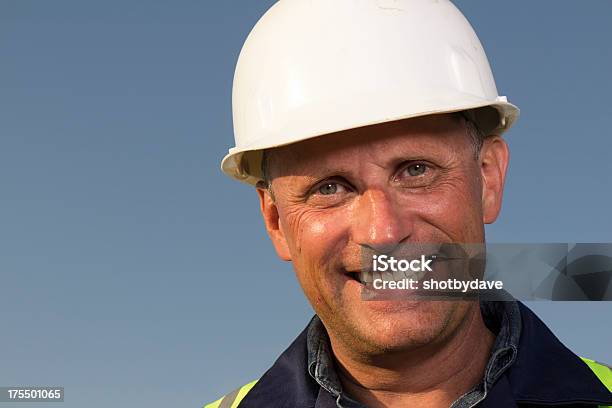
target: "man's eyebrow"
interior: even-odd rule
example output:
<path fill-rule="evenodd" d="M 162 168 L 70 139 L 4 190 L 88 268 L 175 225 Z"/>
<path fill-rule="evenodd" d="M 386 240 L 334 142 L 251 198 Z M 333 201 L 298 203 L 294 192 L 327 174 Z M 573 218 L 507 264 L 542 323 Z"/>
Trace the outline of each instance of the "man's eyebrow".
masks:
<path fill-rule="evenodd" d="M 326 166 L 320 166 L 315 172 L 308 174 L 303 175 L 307 178 L 309 184 L 315 184 L 322 181 L 326 179 L 335 177 L 348 179 L 352 177 L 355 173 L 345 168 L 337 168 Z"/>
<path fill-rule="evenodd" d="M 399 150 L 394 154 L 383 161 L 379 162 L 372 160 L 365 160 L 382 169 L 388 168 L 392 170 L 399 165 L 407 161 L 429 159 L 433 156 L 441 156 L 439 151 L 432 152 L 425 149 L 421 149 L 410 147 L 409 149 Z M 347 165 L 345 164 L 338 165 L 337 167 L 324 162 L 314 162 L 309 164 L 309 167 L 314 169 L 312 172 L 300 174 L 303 176 L 321 181 L 323 178 L 336 176 L 349 178 L 354 175 L 354 170 L 352 164 Z"/>

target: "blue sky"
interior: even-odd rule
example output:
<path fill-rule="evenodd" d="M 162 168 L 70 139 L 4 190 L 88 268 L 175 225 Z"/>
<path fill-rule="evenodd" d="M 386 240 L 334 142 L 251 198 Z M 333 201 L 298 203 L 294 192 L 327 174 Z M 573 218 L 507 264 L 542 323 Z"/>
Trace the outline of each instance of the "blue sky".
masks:
<path fill-rule="evenodd" d="M 231 85 L 234 65 L 246 34 L 273 1 L 152 1 L 0 0 L 0 286 L 1 358 L 0 385 L 63 385 L 66 389 L 65 407 L 199 406 L 260 375 L 306 324 L 312 311 L 304 299 L 289 264 L 277 260 L 262 227 L 254 191 L 223 176 L 218 168 L 220 159 L 233 144 L 231 117 Z M 553 0 L 527 1 L 464 0 L 456 2 L 473 24 L 489 55 L 499 90 L 522 109 L 522 117 L 507 136 L 512 155 L 504 206 L 500 220 L 486 231 L 491 242 L 612 242 L 610 132 L 612 73 L 612 3 L 606 0 L 582 2 Z M 612 363 L 611 303 L 539 303 L 531 305 L 567 345 L 582 355 Z M 239 276 L 248 277 L 246 284 L 219 289 Z"/>

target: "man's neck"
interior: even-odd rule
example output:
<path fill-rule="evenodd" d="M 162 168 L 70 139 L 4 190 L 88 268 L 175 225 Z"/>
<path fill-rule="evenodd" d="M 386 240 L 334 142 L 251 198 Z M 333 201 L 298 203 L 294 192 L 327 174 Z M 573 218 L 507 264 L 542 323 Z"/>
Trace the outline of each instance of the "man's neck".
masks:
<path fill-rule="evenodd" d="M 403 406 L 436 407 L 448 407 L 458 398 L 481 382 L 495 337 L 485 326 L 478 304 L 475 303 L 465 321 L 449 339 L 440 345 L 426 346 L 413 350 L 381 355 L 373 360 L 370 356 L 359 356 L 338 342 L 331 340 L 333 352 L 338 364 L 338 372 L 343 388 L 351 397 L 372 408 Z"/>

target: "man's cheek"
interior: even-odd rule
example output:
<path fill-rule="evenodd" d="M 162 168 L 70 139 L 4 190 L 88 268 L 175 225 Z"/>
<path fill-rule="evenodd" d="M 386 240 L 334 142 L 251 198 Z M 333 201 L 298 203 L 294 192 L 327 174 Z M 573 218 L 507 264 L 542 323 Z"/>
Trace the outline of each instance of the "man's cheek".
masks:
<path fill-rule="evenodd" d="M 328 232 L 329 234 L 330 226 L 326 223 L 319 220 L 314 220 L 308 224 L 306 228 L 306 233 L 314 239 L 318 239 L 324 237 Z"/>
<path fill-rule="evenodd" d="M 305 244 L 310 245 L 322 244 L 325 240 L 329 240 L 335 233 L 334 231 L 338 229 L 338 219 L 328 214 L 324 214 L 320 212 L 304 212 L 295 217 L 288 219 L 291 226 L 292 234 L 296 239 L 296 243 L 300 243 L 299 248 Z"/>
<path fill-rule="evenodd" d="M 473 203 L 480 203 L 472 199 L 471 192 L 459 189 L 457 185 L 448 188 L 444 190 L 439 190 L 425 197 L 415 211 L 415 217 L 421 221 L 421 227 L 426 229 L 417 233 L 417 237 L 423 239 L 420 233 L 427 233 L 426 225 L 432 226 L 439 230 L 450 239 L 458 241 L 464 241 L 478 238 L 473 236 L 473 229 L 472 224 L 480 219 L 480 206 Z"/>
<path fill-rule="evenodd" d="M 308 264 L 310 268 L 315 268 L 321 270 L 325 270 L 335 263 L 334 258 L 340 252 L 338 246 L 341 241 L 340 236 L 338 222 L 324 217 L 314 217 L 304 224 L 303 223 L 300 233 L 300 241 L 302 245 L 302 256 Z"/>

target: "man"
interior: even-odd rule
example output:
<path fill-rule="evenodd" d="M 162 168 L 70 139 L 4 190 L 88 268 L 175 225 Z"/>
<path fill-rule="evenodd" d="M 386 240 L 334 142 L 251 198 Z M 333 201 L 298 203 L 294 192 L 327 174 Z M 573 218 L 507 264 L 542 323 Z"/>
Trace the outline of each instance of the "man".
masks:
<path fill-rule="evenodd" d="M 221 168 L 230 176 L 256 186 L 266 227 L 279 258 L 292 262 L 299 281 L 317 316 L 261 378 L 207 406 L 212 407 L 445 407 L 612 406 L 612 374 L 606 366 L 580 358 L 564 347 L 534 314 L 517 301 L 386 299 L 365 302 L 363 251 L 389 255 L 402 245 L 425 243 L 484 243 L 484 224 L 494 222 L 500 211 L 509 153 L 502 135 L 518 117 L 518 109 L 498 95 L 483 48 L 468 22 L 450 2 L 422 0 L 280 0 L 261 19 L 247 39 L 239 58 L 234 83 L 233 104 L 236 145 L 224 159 Z"/>

